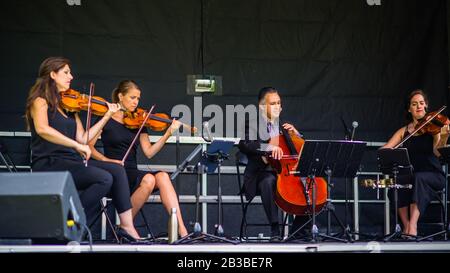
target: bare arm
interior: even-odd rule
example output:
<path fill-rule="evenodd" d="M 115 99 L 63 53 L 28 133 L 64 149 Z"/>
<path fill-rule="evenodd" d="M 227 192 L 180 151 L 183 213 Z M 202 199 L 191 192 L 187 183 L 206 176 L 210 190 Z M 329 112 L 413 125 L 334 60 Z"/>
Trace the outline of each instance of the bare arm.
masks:
<path fill-rule="evenodd" d="M 394 134 L 385 145 L 381 147 L 382 149 L 385 148 L 393 148 L 401 142 L 406 129 L 406 127 L 402 127 L 394 133 Z"/>
<path fill-rule="evenodd" d="M 441 140 L 441 135 L 439 134 L 435 134 L 437 135 L 433 135 L 433 150 L 434 154 L 438 157 L 440 157 L 440 154 L 438 150 L 436 149 L 440 148 Z"/>
<path fill-rule="evenodd" d="M 449 137 L 450 129 L 449 125 L 446 125 L 442 127 L 440 135 L 440 141 L 437 147 L 438 148 L 444 147 L 448 144 L 447 143 Z"/>
<path fill-rule="evenodd" d="M 76 141 L 64 135 L 57 130 L 50 126 L 48 122 L 48 117 L 47 115 L 48 105 L 44 98 L 36 98 L 32 105 L 31 110 L 31 116 L 33 120 L 33 124 L 35 128 L 37 134 L 44 139 L 55 144 L 61 145 L 66 147 L 73 148 L 81 154 L 88 160 L 90 156 L 90 151 L 88 145 L 83 145 Z"/>
<path fill-rule="evenodd" d="M 89 142 L 91 140 L 99 133 L 106 124 L 113 114 L 119 110 L 120 108 L 121 107 L 117 104 L 111 104 L 107 103 L 109 108 L 109 111 L 94 125 L 90 128 L 89 133 L 89 139 L 90 140 L 86 141 L 87 137 L 87 133 L 84 129 L 81 121 L 77 113 L 75 116 L 77 124 L 77 135 L 76 137 L 78 142 L 83 143 Z"/>
<path fill-rule="evenodd" d="M 149 135 L 146 133 L 142 133 L 140 136 L 140 142 L 142 150 L 147 158 L 151 159 L 152 157 L 160 151 L 165 144 L 165 143 L 170 136 L 171 135 L 169 130 L 167 130 L 165 134 L 156 142 L 152 145 L 149 139 Z"/>
<path fill-rule="evenodd" d="M 160 151 L 165 144 L 168 139 L 172 134 L 174 132 L 180 127 L 181 123 L 178 121 L 174 120 L 171 125 L 166 131 L 164 135 L 156 142 L 153 145 L 151 144 L 147 133 L 142 133 L 140 136 L 140 141 L 141 147 L 146 157 L 150 159 L 151 158 Z"/>

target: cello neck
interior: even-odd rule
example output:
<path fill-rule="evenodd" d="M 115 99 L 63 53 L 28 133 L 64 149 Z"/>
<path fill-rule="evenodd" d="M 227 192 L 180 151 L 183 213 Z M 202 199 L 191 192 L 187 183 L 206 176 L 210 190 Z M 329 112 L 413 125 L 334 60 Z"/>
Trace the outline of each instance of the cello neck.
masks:
<path fill-rule="evenodd" d="M 282 133 L 285 138 L 286 142 L 287 145 L 291 155 L 296 155 L 297 153 L 297 151 L 294 144 L 288 131 L 282 127 L 281 126 Z"/>

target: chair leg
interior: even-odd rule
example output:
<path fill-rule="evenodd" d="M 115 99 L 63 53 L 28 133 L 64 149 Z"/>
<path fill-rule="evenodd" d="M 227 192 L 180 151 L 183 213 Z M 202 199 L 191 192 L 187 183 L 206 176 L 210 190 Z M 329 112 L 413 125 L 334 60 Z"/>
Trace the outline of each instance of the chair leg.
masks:
<path fill-rule="evenodd" d="M 284 238 L 285 234 L 285 229 L 289 215 L 290 214 L 286 213 L 283 220 L 282 229 L 281 237 Z"/>
<path fill-rule="evenodd" d="M 143 208 L 141 208 L 141 210 L 139 212 L 142 217 L 145 224 L 146 230 L 147 228 L 148 236 L 149 234 L 151 239 L 155 239 L 155 237 L 151 230 L 150 226 L 145 215 L 143 211 Z"/>
<path fill-rule="evenodd" d="M 440 235 L 444 235 L 444 240 L 447 240 L 447 234 L 448 234 L 450 230 L 450 225 L 448 228 L 446 210 L 446 204 L 443 202 L 446 202 L 446 198 L 447 196 L 444 191 L 441 196 L 437 195 L 437 198 L 439 203 L 441 207 L 441 219 L 443 227 L 441 231 L 422 237 L 416 240 L 419 242 L 430 239 L 434 239 L 436 237 Z"/>
<path fill-rule="evenodd" d="M 102 202 L 101 204 L 102 208 L 102 211 L 104 214 L 110 227 L 115 238 L 118 243 L 121 244 L 121 241 L 120 241 L 113 224 L 109 216 L 108 217 L 107 206 L 109 205 L 108 203 L 105 207 Z"/>
<path fill-rule="evenodd" d="M 445 193 L 443 193 L 443 195 L 441 199 L 439 201 L 441 205 L 441 220 L 443 224 L 443 230 L 446 230 L 446 225 L 445 212 L 446 214 L 445 209 L 445 202 L 444 204 L 445 197 Z"/>
<path fill-rule="evenodd" d="M 104 214 L 108 223 L 108 224 L 110 227 L 114 236 L 114 237 L 119 244 L 121 243 L 119 239 L 113 224 L 109 216 L 108 215 L 108 208 L 110 204 L 107 201 L 106 206 L 103 204 L 102 200 L 100 200 L 101 208 L 99 212 L 96 216 L 94 220 L 90 225 L 89 228 L 93 228 L 92 227 L 96 222 L 102 214 Z"/>
<path fill-rule="evenodd" d="M 245 232 L 246 241 L 248 239 L 247 236 L 247 227 L 246 216 L 248 208 L 248 207 L 250 204 L 251 200 L 245 204 L 243 211 L 242 220 L 241 218 L 240 235 L 240 240 L 242 241 Z"/>

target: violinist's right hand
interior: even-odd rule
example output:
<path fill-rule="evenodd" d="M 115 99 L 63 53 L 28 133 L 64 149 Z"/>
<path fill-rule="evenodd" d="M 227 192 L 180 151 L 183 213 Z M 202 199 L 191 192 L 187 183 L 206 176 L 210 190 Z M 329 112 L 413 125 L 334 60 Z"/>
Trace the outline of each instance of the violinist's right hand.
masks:
<path fill-rule="evenodd" d="M 124 163 L 120 160 L 111 159 L 108 159 L 104 160 L 104 161 L 112 163 L 118 164 L 122 166 L 124 166 Z"/>
<path fill-rule="evenodd" d="M 75 147 L 75 149 L 85 160 L 89 160 L 89 159 L 91 156 L 91 151 L 89 147 L 89 145 L 79 144 Z"/>
<path fill-rule="evenodd" d="M 122 108 L 119 103 L 110 103 L 106 102 L 106 103 L 108 106 L 108 114 L 111 115 L 111 116 Z"/>

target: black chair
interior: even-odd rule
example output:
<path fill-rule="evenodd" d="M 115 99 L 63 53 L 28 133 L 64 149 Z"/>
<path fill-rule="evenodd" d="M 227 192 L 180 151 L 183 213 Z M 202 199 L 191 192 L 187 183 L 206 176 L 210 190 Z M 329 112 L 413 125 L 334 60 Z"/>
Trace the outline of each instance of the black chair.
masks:
<path fill-rule="evenodd" d="M 247 166 L 248 162 L 248 158 L 245 154 L 241 152 L 237 152 L 235 156 L 236 158 L 235 163 L 236 161 L 236 166 L 238 186 L 239 191 L 238 194 L 240 197 L 242 213 L 242 216 L 240 228 L 240 233 L 239 237 L 240 241 L 244 241 L 242 240 L 248 241 L 250 240 L 247 235 L 247 226 L 270 226 L 270 223 L 247 223 L 247 215 L 248 209 L 254 199 L 247 200 L 244 193 L 244 185 L 241 179 L 240 167 Z M 286 224 L 288 218 L 288 214 L 285 215 L 282 226 L 283 227 L 282 232 L 282 237 L 284 237 L 284 228 Z M 255 239 L 259 241 L 259 238 Z"/>

